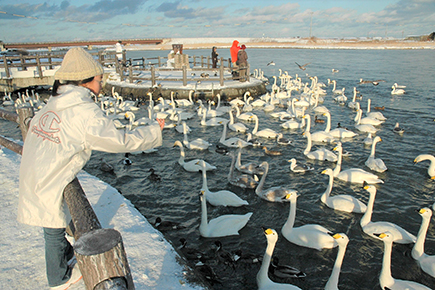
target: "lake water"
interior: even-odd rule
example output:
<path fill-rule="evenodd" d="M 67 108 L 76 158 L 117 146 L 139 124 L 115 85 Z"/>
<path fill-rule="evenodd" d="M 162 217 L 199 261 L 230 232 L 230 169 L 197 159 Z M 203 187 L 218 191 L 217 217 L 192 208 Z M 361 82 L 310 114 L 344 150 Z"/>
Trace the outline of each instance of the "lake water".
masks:
<path fill-rule="evenodd" d="M 384 140 L 376 145 L 376 157 L 383 159 L 389 170 L 378 174 L 385 183 L 376 185 L 377 193 L 372 221 L 391 221 L 417 235 L 422 219 L 415 210 L 425 206 L 431 207 L 435 200 L 434 195 L 435 183 L 427 175 L 428 161 L 413 165 L 414 158 L 423 153 L 434 154 L 435 127 L 434 98 L 435 94 L 433 56 L 433 50 L 333 50 L 285 49 L 247 49 L 251 70 L 260 68 L 269 79 L 281 70 L 294 77 L 297 73 L 304 82 L 310 82 L 306 75 L 317 76 L 320 82 L 327 83 L 327 79 L 337 80 L 337 88 L 346 88 L 346 94 L 350 100 L 354 86 L 362 93 L 361 108 L 366 112 L 367 98 L 371 99 L 371 107 L 385 105 L 384 116 L 388 118 L 377 133 Z M 183 228 L 163 232 L 176 248 L 181 237 L 187 239 L 188 246 L 204 252 L 213 251 L 214 241 L 221 240 L 224 249 L 231 252 L 240 249 L 245 253 L 262 256 L 266 247 L 266 240 L 261 227 L 275 228 L 280 235 L 274 254 L 280 258 L 280 263 L 294 266 L 308 275 L 303 279 L 274 280 L 294 284 L 304 289 L 323 289 L 330 275 L 338 249 L 318 251 L 294 245 L 281 236 L 281 229 L 287 219 L 289 211 L 289 203 L 272 203 L 262 200 L 250 189 L 241 189 L 228 184 L 227 176 L 231 159 L 214 151 L 222 132 L 222 127 L 202 127 L 197 117 L 186 122 L 193 130 L 188 139 L 203 138 L 214 144 L 206 151 L 186 150 L 186 159 L 201 158 L 216 166 L 217 170 L 207 174 L 209 190 L 230 189 L 250 204 L 240 208 L 208 206 L 208 219 L 225 214 L 254 212 L 246 227 L 240 231 L 240 235 L 215 239 L 203 238 L 199 235 L 200 211 L 199 192 L 202 185 L 201 173 L 188 173 L 176 163 L 181 153 L 178 147 L 173 148 L 174 141 L 183 139 L 183 135 L 173 130 L 164 130 L 163 145 L 153 154 L 129 155 L 134 164 L 127 166 L 122 164 L 123 154 L 109 154 L 94 152 L 85 170 L 115 187 L 134 204 L 152 224 L 157 217 L 180 223 Z M 382 263 L 383 243 L 364 234 L 359 224 L 362 214 L 349 214 L 332 210 L 318 200 L 328 184 L 328 177 L 319 173 L 326 168 L 334 168 L 334 163 L 308 160 L 302 155 L 307 143 L 300 130 L 286 130 L 279 127 L 282 122 L 259 109 L 254 109 L 260 120 L 260 128 L 274 129 L 293 141 L 292 145 L 281 146 L 270 140 L 265 140 L 264 144 L 283 152 L 282 156 L 267 156 L 260 148 L 252 147 L 243 149 L 242 160 L 267 161 L 271 164 L 264 188 L 283 185 L 297 190 L 300 195 L 298 199 L 295 226 L 317 222 L 335 233 L 340 232 L 346 233 L 350 239 L 341 269 L 339 289 L 379 289 L 379 275 Z M 261 264 L 230 266 L 210 261 L 221 282 L 213 285 L 213 289 L 256 289 L 256 276 Z M 395 245 L 392 254 L 392 275 L 396 278 L 416 281 L 435 289 L 435 279 L 421 271 L 410 255 L 412 245 Z M 362 134 L 343 143 L 343 149 L 353 154 L 343 159 L 342 169 L 357 167 L 370 171 L 364 164 L 371 150 L 362 144 L 366 134 Z M 354 111 L 333 101 L 331 85 L 325 88 L 328 93 L 323 104 L 331 111 L 333 129 L 338 123 L 354 131 Z M 332 194 L 344 193 L 352 195 L 366 203 L 369 195 L 361 186 L 335 180 Z M 290 171 L 288 160 L 294 157 L 299 161 L 314 166 L 316 170 L 305 174 L 295 174 Z M 435 254 L 435 228 L 430 225 L 426 241 L 425 253 Z M 128 53 L 128 57 L 141 57 L 166 56 L 167 52 L 157 51 L 137 51 Z M 20 138 L 16 127 L 0 122 L 2 135 Z M 104 173 L 98 168 L 102 157 L 115 166 L 115 174 Z M 393 82 L 406 86 L 406 95 L 394 96 L 390 93 Z M 377 87 L 370 84 L 356 85 L 361 78 L 367 80 L 384 79 Z M 210 50 L 184 50 L 189 55 L 210 55 Z M 159 182 L 148 179 L 150 167 L 163 179 Z M 392 130 L 397 121 L 405 130 L 404 135 L 396 135 Z M 311 132 L 323 130 L 325 125 L 312 121 Z M 220 57 L 229 58 L 229 49 L 219 49 Z M 300 70 L 294 62 L 301 64 L 310 63 L 305 71 Z M 247 137 L 242 134 L 229 131 L 227 136 Z M 148 114 L 142 107 L 136 117 Z M 266 66 L 271 61 L 275 61 L 276 66 Z M 245 123 L 252 130 L 254 123 Z M 338 69 L 339 73 L 332 73 L 332 69 Z M 327 148 L 332 149 L 335 145 L 329 144 Z M 315 119 L 312 110 L 307 111 Z"/>

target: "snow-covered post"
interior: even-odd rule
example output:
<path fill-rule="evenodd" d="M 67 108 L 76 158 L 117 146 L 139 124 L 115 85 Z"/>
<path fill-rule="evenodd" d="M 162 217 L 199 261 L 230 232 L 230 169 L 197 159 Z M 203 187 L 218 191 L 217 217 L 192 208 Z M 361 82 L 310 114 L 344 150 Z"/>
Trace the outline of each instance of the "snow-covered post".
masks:
<path fill-rule="evenodd" d="M 183 65 L 182 69 L 183 77 L 183 86 L 186 86 L 187 84 L 187 69 L 186 65 Z"/>
<path fill-rule="evenodd" d="M 152 86 L 154 87 L 156 85 L 155 72 L 155 68 L 153 64 L 151 67 L 151 78 Z"/>
<path fill-rule="evenodd" d="M 219 68 L 220 85 L 220 86 L 224 86 L 224 66 L 222 62 Z"/>

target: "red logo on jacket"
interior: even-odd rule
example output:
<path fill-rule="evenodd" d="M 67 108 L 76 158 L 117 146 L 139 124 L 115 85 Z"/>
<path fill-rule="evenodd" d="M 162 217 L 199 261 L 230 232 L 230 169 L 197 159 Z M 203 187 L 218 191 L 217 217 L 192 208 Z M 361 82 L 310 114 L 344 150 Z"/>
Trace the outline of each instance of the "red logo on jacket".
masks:
<path fill-rule="evenodd" d="M 62 143 L 61 142 L 59 138 L 55 136 L 55 133 L 59 132 L 61 128 L 58 128 L 57 124 L 61 123 L 59 116 L 55 113 L 51 111 L 49 111 L 45 113 L 39 118 L 39 123 L 32 128 L 32 132 L 43 138 L 43 140 L 48 140 L 58 144 Z"/>

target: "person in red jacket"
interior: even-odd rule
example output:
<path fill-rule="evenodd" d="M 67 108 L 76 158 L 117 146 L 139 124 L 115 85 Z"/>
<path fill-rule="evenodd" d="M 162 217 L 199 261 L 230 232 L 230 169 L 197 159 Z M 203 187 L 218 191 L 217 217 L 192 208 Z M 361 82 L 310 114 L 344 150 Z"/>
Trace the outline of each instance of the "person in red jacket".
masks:
<path fill-rule="evenodd" d="M 241 48 L 241 47 L 237 45 L 239 45 L 239 41 L 235 40 L 234 40 L 232 45 L 230 49 L 231 57 L 231 61 L 233 65 L 233 66 L 237 66 L 236 64 L 237 60 L 237 56 L 238 52 Z"/>

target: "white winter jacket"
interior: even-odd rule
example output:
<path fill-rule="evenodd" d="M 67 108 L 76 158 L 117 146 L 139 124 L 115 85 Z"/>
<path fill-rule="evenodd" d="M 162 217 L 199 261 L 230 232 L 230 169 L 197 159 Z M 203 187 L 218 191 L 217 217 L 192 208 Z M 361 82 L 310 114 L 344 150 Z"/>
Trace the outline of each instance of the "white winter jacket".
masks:
<path fill-rule="evenodd" d="M 22 223 L 37 226 L 53 228 L 65 228 L 70 220 L 70 215 L 63 198 L 63 191 L 67 184 L 71 182 L 89 159 L 93 150 L 117 153 L 146 150 L 162 145 L 161 129 L 157 122 L 153 125 L 140 127 L 128 132 L 116 129 L 111 119 L 106 117 L 98 105 L 94 103 L 89 90 L 83 87 L 69 85 L 60 87 L 61 95 L 50 98 L 49 102 L 35 115 L 30 124 L 28 133 L 24 144 L 19 179 L 19 199 L 17 220 Z"/>

